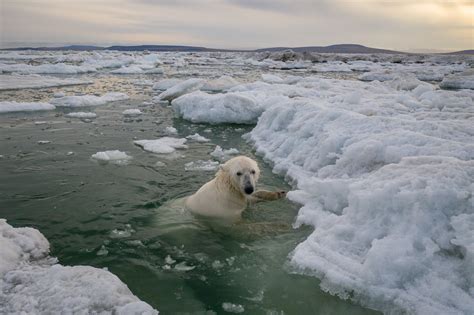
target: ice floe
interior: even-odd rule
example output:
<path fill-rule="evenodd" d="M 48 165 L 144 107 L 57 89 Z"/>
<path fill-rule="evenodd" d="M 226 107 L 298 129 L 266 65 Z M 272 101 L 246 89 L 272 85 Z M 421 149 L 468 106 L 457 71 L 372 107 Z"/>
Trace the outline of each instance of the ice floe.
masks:
<path fill-rule="evenodd" d="M 167 154 L 172 153 L 176 151 L 176 149 L 185 149 L 188 147 L 185 144 L 187 140 L 184 138 L 163 137 L 158 139 L 152 140 L 138 140 L 134 141 L 135 144 L 141 147 L 146 151 L 154 153 L 163 154 Z"/>
<path fill-rule="evenodd" d="M 442 82 L 440 83 L 440 87 L 444 88 L 455 89 L 474 89 L 474 70 L 470 70 L 472 71 L 467 71 L 462 73 L 456 74 L 451 75 L 444 78 Z"/>
<path fill-rule="evenodd" d="M 205 80 L 196 78 L 193 78 L 179 83 L 169 88 L 160 94 L 158 97 L 161 100 L 171 101 L 185 94 L 199 89 L 205 82 Z"/>
<path fill-rule="evenodd" d="M 196 91 L 189 94 L 184 95 L 172 101 L 172 106 L 176 113 L 184 118 L 193 122 L 203 122 L 215 124 L 224 123 L 239 123 L 244 124 L 255 123 L 264 109 L 252 96 L 237 93 L 215 94 L 208 94 L 200 91 Z"/>
<path fill-rule="evenodd" d="M 117 150 L 106 150 L 108 151 L 103 151 L 95 153 L 91 157 L 96 160 L 105 162 L 109 162 L 113 164 L 122 165 L 128 164 L 132 157 L 128 155 L 124 152 Z"/>
<path fill-rule="evenodd" d="M 197 133 L 195 133 L 195 134 L 187 136 L 186 138 L 190 140 L 192 140 L 198 142 L 208 142 L 211 140 L 209 139 L 204 137 Z"/>
<path fill-rule="evenodd" d="M 46 76 L 34 75 L 0 75 L 0 90 L 13 90 L 17 89 L 38 88 L 43 88 L 60 86 L 79 85 L 90 84 L 94 81 L 69 78 L 58 78 Z"/>
<path fill-rule="evenodd" d="M 75 118 L 79 118 L 81 119 L 86 118 L 90 119 L 92 118 L 96 118 L 97 116 L 98 115 L 92 112 L 73 112 L 65 115 L 66 117 Z"/>
<path fill-rule="evenodd" d="M 125 116 L 138 116 L 143 114 L 140 109 L 128 109 L 126 110 L 125 110 L 121 113 Z"/>
<path fill-rule="evenodd" d="M 0 113 L 19 112 L 42 111 L 49 110 L 53 110 L 57 107 L 49 103 L 33 102 L 17 102 L 13 101 L 11 102 L 4 101 L 0 102 Z"/>
<path fill-rule="evenodd" d="M 234 155 L 240 154 L 238 153 L 240 152 L 236 149 L 234 148 L 226 149 L 222 149 L 218 144 L 213 151 L 209 154 L 220 161 L 225 161 L 229 159 Z"/>
<path fill-rule="evenodd" d="M 4 219 L 0 219 L 0 245 L 2 249 L 0 257 L 0 291 L 2 302 L 0 306 L 0 314 L 17 314 L 21 313 L 36 314 L 71 313 L 98 313 L 135 314 L 159 314 L 151 306 L 137 298 L 119 278 L 106 270 L 85 266 L 63 266 L 57 263 L 57 260 L 49 256 L 49 242 L 38 230 L 26 227 L 20 228 L 13 228 Z"/>
<path fill-rule="evenodd" d="M 181 79 L 163 79 L 153 84 L 152 89 L 154 90 L 158 90 L 163 91 L 168 89 L 184 81 Z"/>
<path fill-rule="evenodd" d="M 206 81 L 200 89 L 204 91 L 208 91 L 215 92 L 225 91 L 239 84 L 239 82 L 232 77 L 228 76 L 222 76 L 216 79 Z"/>
<path fill-rule="evenodd" d="M 83 95 L 67 96 L 51 99 L 50 103 L 58 107 L 81 107 L 96 106 L 103 105 L 109 102 L 124 100 L 129 99 L 128 95 L 124 93 L 114 92 L 110 92 L 101 96 L 89 95 Z"/>

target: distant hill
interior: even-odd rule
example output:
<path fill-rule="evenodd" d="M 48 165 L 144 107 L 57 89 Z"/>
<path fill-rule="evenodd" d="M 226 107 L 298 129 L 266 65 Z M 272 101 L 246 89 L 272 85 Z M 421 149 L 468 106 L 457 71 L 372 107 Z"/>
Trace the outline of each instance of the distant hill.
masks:
<path fill-rule="evenodd" d="M 215 51 L 227 51 L 223 49 L 215 49 L 203 47 L 193 46 L 171 45 L 147 45 L 127 46 L 123 46 L 118 45 L 102 48 L 106 50 L 129 51 L 142 51 L 146 50 L 151 51 L 175 51 L 192 52 Z"/>
<path fill-rule="evenodd" d="M 0 50 L 33 50 L 46 51 L 69 50 L 81 51 L 98 50 L 136 51 L 142 51 L 146 50 L 151 51 L 161 51 L 202 52 L 224 51 L 241 52 L 263 52 L 267 51 L 274 52 L 290 49 L 295 52 L 335 53 L 356 54 L 374 54 L 378 53 L 391 54 L 407 54 L 404 52 L 374 48 L 356 44 L 336 44 L 338 45 L 322 46 L 290 47 L 272 47 L 253 50 L 219 49 L 196 46 L 174 45 L 136 45 L 132 46 L 116 45 L 107 47 L 103 47 L 90 45 L 73 45 L 58 47 L 28 47 L 1 49 Z M 465 50 L 461 51 L 442 54 L 457 55 L 469 55 L 474 54 L 474 50 Z"/>
<path fill-rule="evenodd" d="M 474 49 L 470 49 L 472 50 L 465 50 L 453 52 L 447 53 L 443 53 L 441 54 L 456 55 L 474 55 Z"/>
<path fill-rule="evenodd" d="M 375 48 L 367 47 L 362 45 L 354 44 L 337 44 L 339 45 L 321 46 L 293 47 L 275 47 L 260 49 L 255 50 L 258 51 L 279 51 L 287 49 L 290 49 L 296 52 L 305 52 L 328 53 L 354 53 L 361 54 L 370 53 L 368 54 L 375 53 L 400 54 L 404 53 L 402 52 Z"/>

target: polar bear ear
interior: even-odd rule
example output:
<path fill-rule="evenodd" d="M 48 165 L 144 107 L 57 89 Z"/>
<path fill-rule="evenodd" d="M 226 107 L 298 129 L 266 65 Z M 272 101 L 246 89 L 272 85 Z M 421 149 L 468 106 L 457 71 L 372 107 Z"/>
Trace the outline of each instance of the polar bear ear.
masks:
<path fill-rule="evenodd" d="M 222 172 L 226 172 L 227 171 L 227 167 L 226 169 L 225 164 L 221 164 L 220 166 L 219 164 L 219 170 L 224 171 Z"/>

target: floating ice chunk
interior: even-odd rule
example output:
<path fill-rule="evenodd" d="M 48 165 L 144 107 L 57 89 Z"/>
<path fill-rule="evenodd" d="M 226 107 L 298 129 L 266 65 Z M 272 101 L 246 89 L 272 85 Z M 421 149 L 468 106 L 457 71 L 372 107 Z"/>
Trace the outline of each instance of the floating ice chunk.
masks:
<path fill-rule="evenodd" d="M 74 96 L 67 96 L 53 99 L 49 102 L 54 105 L 60 107 L 79 107 L 96 106 L 103 105 L 109 102 L 111 102 L 129 99 L 128 95 L 123 93 L 115 92 L 111 92 L 105 94 L 101 96 L 90 95 Z"/>
<path fill-rule="evenodd" d="M 206 161 L 202 160 L 196 160 L 198 161 L 193 161 L 185 164 L 185 170 L 188 171 L 213 171 L 217 169 L 219 165 L 219 162 L 208 160 Z"/>
<path fill-rule="evenodd" d="M 186 119 L 196 123 L 201 122 L 214 124 L 225 123 L 235 123 L 248 124 L 255 123 L 264 109 L 250 96 L 238 93 L 215 94 L 208 94 L 200 91 L 196 91 L 173 100 L 172 105 L 176 113 Z"/>
<path fill-rule="evenodd" d="M 193 134 L 195 135 L 190 135 L 186 137 L 187 139 L 192 140 L 198 142 L 208 142 L 211 140 L 202 136 L 197 133 Z"/>
<path fill-rule="evenodd" d="M 140 140 L 134 141 L 135 144 L 141 147 L 146 151 L 154 153 L 163 154 L 167 154 L 172 153 L 176 151 L 176 149 L 185 149 L 188 147 L 185 144 L 187 140 L 184 138 L 163 137 L 155 140 Z"/>
<path fill-rule="evenodd" d="M 95 113 L 91 112 L 73 112 L 65 115 L 66 117 L 75 118 L 87 118 L 91 119 L 92 118 L 96 118 L 97 116 Z"/>
<path fill-rule="evenodd" d="M 239 304 L 235 304 L 228 302 L 223 302 L 222 305 L 223 310 L 230 313 L 243 313 L 245 310 L 243 306 Z"/>
<path fill-rule="evenodd" d="M 165 258 L 165 263 L 169 265 L 171 265 L 175 263 L 177 261 L 173 259 L 172 259 L 170 255 L 167 255 Z"/>
<path fill-rule="evenodd" d="M 140 67 L 136 65 L 131 65 L 129 66 L 124 66 L 118 69 L 110 71 L 110 73 L 115 74 L 139 74 L 144 73 L 144 70 Z"/>
<path fill-rule="evenodd" d="M 54 93 L 53 97 L 58 98 L 66 96 L 67 95 L 63 92 L 57 92 L 55 93 Z"/>
<path fill-rule="evenodd" d="M 444 78 L 440 85 L 441 88 L 452 89 L 474 89 L 474 70 L 470 70 L 472 71 L 467 71 L 462 73 L 451 75 Z"/>
<path fill-rule="evenodd" d="M 168 89 L 184 81 L 181 79 L 164 79 L 154 83 L 152 89 L 155 90 L 159 90 L 163 91 Z"/>
<path fill-rule="evenodd" d="M 185 263 L 184 261 L 179 263 L 174 266 L 174 269 L 178 271 L 182 271 L 184 272 L 192 270 L 196 268 L 196 266 L 190 266 Z"/>
<path fill-rule="evenodd" d="M 135 231 L 131 226 L 130 224 L 126 224 L 125 228 L 121 229 L 115 229 L 110 232 L 109 236 L 114 239 L 121 238 L 126 238 L 131 236 Z"/>
<path fill-rule="evenodd" d="M 183 95 L 199 89 L 205 82 L 205 80 L 196 78 L 192 78 L 177 84 L 163 92 L 157 97 L 160 98 L 158 99 L 171 101 Z"/>
<path fill-rule="evenodd" d="M 104 151 L 98 152 L 92 155 L 91 157 L 96 160 L 113 163 L 113 164 L 124 165 L 128 163 L 132 158 L 132 157 L 128 155 L 124 152 L 117 150 L 107 150 L 109 151 Z"/>
<path fill-rule="evenodd" d="M 14 102 L 0 102 L 0 113 L 19 112 L 40 111 L 49 110 L 53 110 L 57 107 L 49 103 L 29 102 L 18 102 L 12 101 Z"/>
<path fill-rule="evenodd" d="M 233 78 L 229 76 L 221 76 L 220 78 L 213 80 L 207 80 L 201 88 L 201 90 L 206 91 L 216 92 L 225 91 L 239 84 L 239 82 Z"/>
<path fill-rule="evenodd" d="M 145 70 L 145 74 L 162 74 L 164 73 L 164 69 L 159 67 L 154 67 L 156 68 L 152 68 Z"/>
<path fill-rule="evenodd" d="M 238 150 L 234 148 L 229 148 L 231 149 L 224 150 L 218 145 L 217 145 L 214 150 L 214 151 L 210 153 L 210 155 L 221 161 L 224 161 L 228 159 L 233 155 L 235 155 L 239 154 L 239 151 Z"/>
<path fill-rule="evenodd" d="M 128 116 L 140 116 L 138 115 L 144 114 L 139 110 L 141 109 L 127 109 L 122 112 L 123 115 Z"/>
<path fill-rule="evenodd" d="M 398 75 L 397 75 L 392 79 L 388 81 L 387 82 L 388 85 L 397 90 L 412 90 L 416 88 L 421 85 L 430 85 L 427 83 L 425 83 L 419 80 L 418 80 L 416 76 L 412 74 L 400 74 Z"/>
<path fill-rule="evenodd" d="M 67 267 L 56 264 L 56 260 L 48 256 L 49 250 L 49 244 L 45 237 L 38 231 L 32 228 L 14 228 L 7 224 L 4 219 L 0 219 L 0 280 L 2 288 L 2 302 L 0 306 L 0 314 L 17 314 L 22 313 L 39 314 L 79 313 L 154 314 L 159 314 L 151 306 L 139 300 L 118 277 L 105 270 L 86 266 Z"/>
<path fill-rule="evenodd" d="M 97 256 L 106 256 L 108 254 L 108 250 L 106 249 L 104 245 L 101 246 L 101 247 L 96 253 Z"/>
<path fill-rule="evenodd" d="M 173 127 L 169 127 L 171 126 L 165 128 L 165 132 L 169 135 L 177 135 L 178 133 L 177 129 Z"/>
<path fill-rule="evenodd" d="M 62 86 L 77 85 L 92 84 L 93 81 L 70 78 L 62 79 L 53 77 L 36 75 L 2 75 L 0 81 L 0 90 L 13 90 L 17 89 L 38 88 L 42 88 Z"/>
<path fill-rule="evenodd" d="M 41 140 L 36 142 L 41 145 L 52 143 L 50 142 L 52 141 L 47 140 Z"/>

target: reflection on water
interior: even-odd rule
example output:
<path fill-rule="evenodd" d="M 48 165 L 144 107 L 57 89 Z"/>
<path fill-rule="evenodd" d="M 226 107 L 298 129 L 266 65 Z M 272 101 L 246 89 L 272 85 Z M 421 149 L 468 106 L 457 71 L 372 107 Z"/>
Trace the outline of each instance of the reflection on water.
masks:
<path fill-rule="evenodd" d="M 291 227 L 299 207 L 286 200 L 259 203 L 244 212 L 242 221 L 231 225 L 195 217 L 182 208 L 182 198 L 192 193 L 213 176 L 213 172 L 185 171 L 184 165 L 192 161 L 210 159 L 210 154 L 218 144 L 225 149 L 235 147 L 243 154 L 258 160 L 262 171 L 260 189 L 291 189 L 281 178 L 271 173 L 270 167 L 257 157 L 241 138 L 252 126 L 212 126 L 191 124 L 175 118 L 169 107 L 143 104 L 155 94 L 150 88 L 131 84 L 137 77 L 109 77 L 102 75 L 94 85 L 74 87 L 1 92 L 3 98 L 28 101 L 49 99 L 53 93 L 61 90 L 102 94 L 107 91 L 129 92 L 133 99 L 90 109 L 97 113 L 97 118 L 89 121 L 64 117 L 68 110 L 0 115 L 0 217 L 6 218 L 13 226 L 32 226 L 39 229 L 50 241 L 53 255 L 66 265 L 89 265 L 107 268 L 121 278 L 138 297 L 160 310 L 162 314 L 224 312 L 223 303 L 232 303 L 245 309 L 245 314 L 367 314 L 371 311 L 322 292 L 316 278 L 294 274 L 286 264 L 288 255 L 311 232 L 309 227 L 295 229 Z M 179 138 L 198 132 L 212 141 L 208 143 L 189 142 L 189 149 L 178 151 L 172 158 L 148 153 L 133 145 L 133 139 L 152 139 L 166 135 L 164 129 L 169 126 L 177 128 Z M 134 157 L 128 165 L 100 164 L 90 158 L 93 153 L 107 150 L 121 150 Z M 129 108 L 140 108 L 144 114 L 136 119 L 123 118 L 121 112 Z M 43 139 L 51 142 L 41 145 L 37 143 Z"/>

